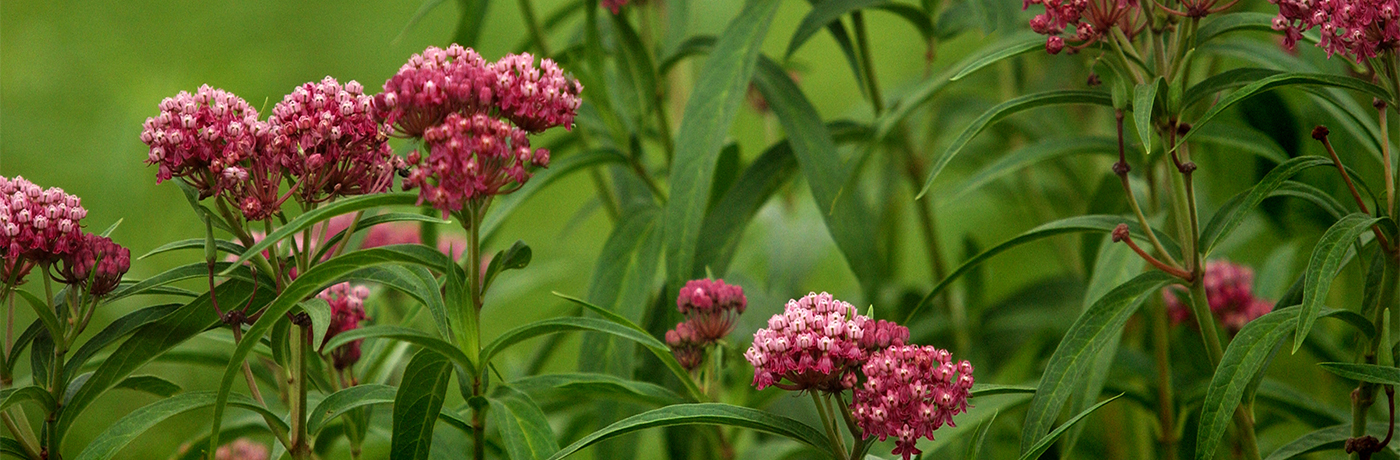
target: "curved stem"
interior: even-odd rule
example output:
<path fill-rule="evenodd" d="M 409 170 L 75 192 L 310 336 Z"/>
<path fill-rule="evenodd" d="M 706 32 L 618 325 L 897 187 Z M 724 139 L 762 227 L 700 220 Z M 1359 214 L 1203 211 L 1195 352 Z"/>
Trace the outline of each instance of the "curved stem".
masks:
<path fill-rule="evenodd" d="M 875 115 L 879 116 L 884 110 L 884 103 L 876 77 L 870 50 L 868 35 L 861 10 L 857 10 L 851 13 L 858 47 L 860 51 L 862 68 L 866 85 L 870 96 Z"/>

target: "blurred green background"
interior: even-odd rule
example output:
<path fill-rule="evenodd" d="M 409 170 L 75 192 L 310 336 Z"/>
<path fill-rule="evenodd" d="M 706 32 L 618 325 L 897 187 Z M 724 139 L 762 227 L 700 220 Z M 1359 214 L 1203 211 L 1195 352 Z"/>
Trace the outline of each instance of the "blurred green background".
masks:
<path fill-rule="evenodd" d="M 450 43 L 461 17 L 459 2 L 441 2 L 408 27 L 424 4 L 416 0 L 380 2 L 306 1 L 191 2 L 159 1 L 6 1 L 0 4 L 0 176 L 20 176 L 79 195 L 88 209 L 87 230 L 98 231 L 122 219 L 112 238 L 138 255 L 171 241 L 201 236 L 202 228 L 174 184 L 156 184 L 139 136 L 144 118 L 156 114 L 160 99 L 207 84 L 234 92 L 265 113 L 292 87 L 330 75 L 343 82 L 356 79 L 375 92 L 413 52 Z M 799 180 L 782 190 L 751 224 L 729 273 L 716 273 L 745 287 L 751 306 L 735 336 L 754 330 L 787 299 L 823 289 L 861 306 L 883 302 L 926 291 L 934 283 L 913 218 L 902 219 L 899 237 L 909 250 L 895 253 L 897 291 L 867 300 L 832 242 L 804 184 Z M 568 311 L 549 291 L 584 294 L 612 222 L 599 211 L 587 175 L 575 175 L 551 186 L 527 202 L 484 249 L 493 252 L 520 238 L 535 248 L 530 269 L 514 273 L 494 290 L 485 312 L 487 337 L 523 322 Z M 970 171 L 1005 152 L 1003 135 L 986 134 L 942 177 L 929 197 L 936 204 L 945 259 L 963 260 L 965 240 L 984 248 L 1069 211 L 1056 197 L 1091 195 L 1108 171 L 1100 158 L 1064 161 L 1062 175 L 1019 173 L 981 193 L 941 200 Z M 1036 55 L 1026 60 L 1044 65 L 1028 73 L 1022 64 L 999 66 L 995 75 L 965 83 L 966 91 L 941 101 L 919 130 L 936 152 L 983 109 L 1008 97 L 1008 74 L 1021 74 L 1021 86 L 1035 90 L 1081 86 L 1085 60 Z M 882 12 L 869 16 L 878 78 L 890 99 L 898 99 L 932 72 L 941 71 L 989 39 L 977 29 L 940 43 L 933 65 L 926 69 L 924 41 L 912 27 Z M 786 62 L 824 119 L 871 120 L 871 113 L 832 38 L 821 32 Z M 1276 298 L 1286 287 L 1311 243 L 1280 256 L 1274 249 L 1293 239 L 1312 242 L 1321 229 L 1305 225 L 1279 226 L 1288 232 L 1274 235 L 1265 219 L 1256 215 L 1220 252 L 1260 267 L 1261 291 Z M 1064 237 L 1019 249 L 986 265 L 986 299 L 999 299 L 1051 274 L 1076 274 L 1078 237 Z M 1253 157 L 1201 155 L 1203 205 L 1210 210 L 1249 184 L 1256 172 Z M 526 33 L 516 2 L 492 1 L 477 50 L 489 60 L 521 49 Z M 124 451 L 123 458 L 165 458 L 189 438 L 202 433 L 205 414 L 192 414 L 164 423 Z M 118 392 L 95 405 L 80 419 L 68 446 L 73 452 L 112 421 L 153 400 L 150 395 Z M 1100 135 L 1111 131 L 1112 117 L 1107 111 L 1072 110 L 1043 118 L 1041 110 L 1013 118 L 1025 128 L 1068 135 L 1088 127 Z M 682 36 L 719 33 L 742 6 L 741 0 L 670 1 L 671 6 L 689 9 Z M 752 108 L 744 108 L 730 131 L 746 162 L 783 136 L 776 122 Z M 788 39 L 810 7 L 806 2 L 786 1 L 769 31 L 764 53 L 781 61 Z M 142 371 L 172 378 L 189 390 L 211 388 L 218 369 L 196 365 L 154 364 Z M 128 278 L 144 278 L 201 257 L 188 251 L 134 261 Z M 105 307 L 86 336 L 121 314 L 146 305 L 130 300 Z M 911 210 L 913 190 L 903 190 L 898 203 L 880 203 L 899 213 Z M 1079 292 L 1050 291 L 1043 294 L 1077 308 Z M 703 58 L 683 63 L 677 82 L 690 82 Z M 576 353 L 560 353 L 550 370 L 574 369 Z M 545 17 L 567 2 L 538 0 L 535 6 Z M 578 24 L 567 24 L 551 35 L 558 42 L 575 35 Z M 1025 16 L 1001 16 L 1004 27 L 1021 28 Z M 682 85 L 672 101 L 678 111 L 690 90 Z M 1350 164 L 1361 155 L 1347 152 L 1348 140 L 1337 140 Z M 216 341 L 196 341 L 191 347 L 222 346 Z M 522 346 L 514 350 L 523 359 L 532 351 Z M 563 343 L 575 348 L 577 337 Z"/>

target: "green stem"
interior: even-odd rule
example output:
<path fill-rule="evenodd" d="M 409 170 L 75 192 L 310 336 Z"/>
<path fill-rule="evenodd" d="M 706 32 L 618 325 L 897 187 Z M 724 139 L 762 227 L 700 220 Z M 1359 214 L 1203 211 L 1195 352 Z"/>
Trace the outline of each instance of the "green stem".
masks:
<path fill-rule="evenodd" d="M 470 316 L 470 323 L 462 326 L 469 328 L 465 333 L 469 334 L 468 341 L 462 345 L 468 347 L 468 356 L 480 356 L 479 344 L 480 338 L 479 315 L 482 309 L 484 297 L 481 275 L 480 225 L 489 202 L 482 200 L 475 200 L 468 203 L 464 223 L 468 228 L 468 253 L 464 267 L 467 274 L 468 302 L 465 307 L 471 310 L 464 313 Z M 485 413 L 488 406 L 477 407 L 473 404 L 472 411 L 473 459 L 482 460 L 485 456 Z M 482 396 L 484 392 L 483 376 L 489 364 L 480 361 L 481 373 L 473 376 L 472 389 L 472 396 Z"/>
<path fill-rule="evenodd" d="M 862 12 L 857 10 L 852 13 L 852 19 L 855 30 L 857 45 L 860 51 L 862 69 L 865 77 L 865 83 L 867 87 L 875 115 L 879 116 L 884 110 L 884 103 L 875 74 L 868 36 Z"/>
<path fill-rule="evenodd" d="M 829 438 L 833 456 L 839 460 L 843 460 L 847 459 L 845 450 L 841 443 L 839 432 L 834 429 L 834 424 L 832 418 L 817 391 L 809 391 L 808 393 L 811 397 L 818 412 L 823 426 Z"/>
<path fill-rule="evenodd" d="M 1159 305 L 1153 312 L 1152 319 L 1154 354 L 1157 366 L 1158 384 L 1160 442 L 1165 459 L 1176 459 L 1176 442 L 1174 412 L 1174 402 L 1170 356 L 1170 346 L 1168 313 L 1164 305 Z"/>
<path fill-rule="evenodd" d="M 289 411 L 291 430 L 291 436 L 288 451 L 294 459 L 303 460 L 311 458 L 311 452 L 306 423 L 307 409 L 306 358 L 310 329 L 300 325 L 295 325 L 290 338 L 291 366 L 289 381 Z"/>
<path fill-rule="evenodd" d="M 8 412 L 0 412 L 0 419 L 6 427 L 15 437 L 27 454 L 28 458 L 37 460 L 41 458 L 41 450 L 33 434 L 26 425 L 21 426 L 15 422 Z"/>
<path fill-rule="evenodd" d="M 519 0 L 519 4 L 525 21 L 533 40 L 538 48 L 543 57 L 553 56 L 548 45 L 547 45 L 545 32 L 538 21 L 534 8 L 530 0 Z"/>

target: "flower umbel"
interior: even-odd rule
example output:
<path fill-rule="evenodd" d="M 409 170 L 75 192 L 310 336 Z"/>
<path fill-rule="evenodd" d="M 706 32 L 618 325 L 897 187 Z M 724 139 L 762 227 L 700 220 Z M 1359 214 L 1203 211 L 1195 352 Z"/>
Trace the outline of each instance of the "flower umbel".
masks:
<path fill-rule="evenodd" d="M 364 286 L 353 286 L 347 282 L 334 285 L 316 296 L 324 300 L 331 306 L 331 319 L 324 341 L 328 341 L 340 333 L 359 328 L 361 322 L 367 319 L 363 304 L 364 300 L 369 297 L 369 289 Z M 363 340 L 356 340 L 331 350 L 332 363 L 336 369 L 343 370 L 353 365 L 360 358 L 361 352 L 360 347 Z"/>
<path fill-rule="evenodd" d="M 1211 312 L 1232 334 L 1242 329 L 1246 323 L 1271 311 L 1274 303 L 1257 297 L 1252 292 L 1254 272 L 1249 267 L 1222 260 L 1213 260 L 1206 263 L 1203 279 L 1208 304 Z M 1161 290 L 1173 325 L 1193 319 L 1189 305 L 1183 304 L 1182 297 L 1186 295 L 1184 289 L 1179 286 L 1173 286 Z"/>
<path fill-rule="evenodd" d="M 707 348 L 727 336 L 733 329 L 738 316 L 746 310 L 747 300 L 740 286 L 727 284 L 722 280 L 701 279 L 689 281 L 680 291 L 677 300 L 678 310 L 688 318 L 664 334 L 666 341 L 682 366 L 689 370 L 697 369 L 704 361 Z"/>
<path fill-rule="evenodd" d="M 1284 32 L 1284 46 L 1291 51 L 1304 32 L 1315 27 L 1319 29 L 1321 38 L 1318 46 L 1326 50 L 1329 57 L 1338 54 L 1349 56 L 1357 62 L 1389 52 L 1394 52 L 1400 44 L 1400 0 L 1269 0 L 1279 7 L 1279 15 L 1273 20 L 1272 29 Z"/>
<path fill-rule="evenodd" d="M 525 183 L 532 176 L 528 168 L 532 166 L 546 167 L 549 160 L 548 150 L 532 149 L 525 131 L 505 121 L 479 113 L 467 116 L 453 112 L 443 123 L 424 132 L 424 140 L 430 152 L 426 159 L 416 152 L 409 156 L 409 162 L 416 166 L 405 181 L 405 188 L 420 187 L 420 202 L 425 201 L 446 214 L 462 209 L 467 201 L 508 192 Z"/>
<path fill-rule="evenodd" d="M 1023 0 L 1023 9 L 1027 9 L 1032 5 L 1043 5 L 1046 11 L 1030 19 L 1030 26 L 1037 33 L 1047 36 L 1046 50 L 1051 54 L 1057 54 L 1067 47 L 1073 53 L 1092 45 L 1112 34 L 1111 28 L 1118 28 L 1130 39 L 1145 27 L 1146 21 L 1142 20 L 1142 10 L 1138 0 Z"/>
<path fill-rule="evenodd" d="M 80 222 L 88 214 L 79 197 L 66 193 L 59 187 L 44 189 L 20 176 L 10 179 L 0 177 L 0 251 L 9 266 L 22 257 L 33 263 L 50 263 L 78 249 L 82 242 Z M 28 271 L 21 265 L 20 272 Z"/>
<path fill-rule="evenodd" d="M 753 385 L 759 389 L 772 386 L 794 391 L 809 390 L 836 392 L 855 387 L 857 380 L 857 371 L 870 353 L 894 345 L 903 345 L 910 335 L 908 329 L 891 322 L 873 319 L 859 314 L 852 304 L 835 299 L 828 293 L 811 293 L 801 299 L 789 300 L 782 314 L 775 315 L 768 320 L 769 327 L 756 331 L 752 345 L 744 355 L 755 370 Z"/>
<path fill-rule="evenodd" d="M 953 416 L 966 411 L 969 391 L 974 382 L 972 365 L 967 361 L 953 362 L 948 351 L 929 346 L 898 345 L 873 353 L 861 368 L 867 379 L 862 387 L 855 390 L 851 407 L 856 422 L 863 432 L 863 437 L 877 437 L 882 441 L 891 436 L 896 437 L 896 448 L 891 452 L 907 460 L 921 452 L 915 445 L 919 438 L 933 439 L 933 432 L 945 425 L 954 426 Z"/>
<path fill-rule="evenodd" d="M 90 233 L 83 235 L 82 242 L 77 249 L 63 256 L 61 268 L 59 272 L 65 283 L 82 287 L 92 296 L 99 297 L 110 293 L 118 284 L 130 267 L 130 250 L 115 243 L 109 238 Z"/>
<path fill-rule="evenodd" d="M 371 97 L 363 94 L 363 87 L 355 80 L 343 85 L 328 75 L 321 82 L 302 84 L 274 107 L 268 122 L 272 136 L 270 148 L 276 161 L 285 168 L 296 183 L 298 199 L 304 203 L 324 202 L 337 197 L 382 192 L 389 188 L 399 160 L 392 152 L 387 142 L 389 127 L 374 116 Z"/>
<path fill-rule="evenodd" d="M 252 154 L 257 142 L 256 138 L 261 129 L 257 111 L 241 98 L 229 92 L 203 85 L 193 94 L 182 91 L 172 98 L 166 98 L 159 103 L 160 114 L 145 121 L 140 139 L 150 147 L 147 164 L 158 165 L 157 182 L 179 177 L 195 187 L 204 198 L 218 194 L 224 183 L 224 169 L 237 164 Z"/>

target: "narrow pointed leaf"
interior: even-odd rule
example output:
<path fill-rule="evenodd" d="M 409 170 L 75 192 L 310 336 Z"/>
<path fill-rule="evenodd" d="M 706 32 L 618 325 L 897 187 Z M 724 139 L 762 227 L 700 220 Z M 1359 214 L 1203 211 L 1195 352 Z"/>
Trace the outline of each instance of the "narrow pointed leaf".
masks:
<path fill-rule="evenodd" d="M 325 342 L 323 350 L 332 350 L 357 340 L 381 338 L 395 340 L 413 344 L 436 352 L 442 355 L 454 364 L 461 367 L 468 372 L 475 372 L 476 366 L 474 361 L 454 345 L 443 340 L 429 335 L 418 330 L 400 326 L 388 325 L 373 325 L 341 332 Z"/>
<path fill-rule="evenodd" d="M 1336 375 L 1352 380 L 1387 385 L 1400 385 L 1400 369 L 1390 367 L 1370 364 L 1325 362 L 1317 364 L 1322 368 Z"/>
<path fill-rule="evenodd" d="M 978 134 L 992 124 L 1010 115 L 1034 108 L 1068 104 L 1091 104 L 1111 106 L 1112 100 L 1108 93 L 1096 91 L 1062 90 L 1027 95 L 1010 100 L 993 107 L 975 120 L 963 131 L 937 159 L 918 195 L 922 197 L 929 189 L 938 175 L 957 154 Z"/>
<path fill-rule="evenodd" d="M 1299 437 L 1269 454 L 1265 460 L 1288 460 L 1308 453 L 1326 451 L 1335 451 L 1336 455 L 1340 456 L 1344 448 L 1345 441 L 1352 437 L 1352 426 L 1348 424 L 1339 424 L 1310 432 Z M 1367 433 L 1384 433 L 1389 429 L 1389 425 L 1381 422 L 1373 422 L 1368 424 Z M 1395 450 L 1391 449 L 1392 455 Z"/>
<path fill-rule="evenodd" d="M 1230 342 L 1208 386 L 1197 431 L 1197 449 L 1194 459 L 1203 460 L 1213 458 L 1217 447 L 1229 425 L 1232 415 L 1240 403 L 1248 386 L 1263 369 L 1278 346 L 1289 332 L 1293 332 L 1300 308 L 1290 307 L 1268 313 L 1247 323 Z"/>
<path fill-rule="evenodd" d="M 671 371 L 674 376 L 686 387 L 688 395 L 696 401 L 705 400 L 703 393 L 688 372 L 681 366 L 665 344 L 652 337 L 646 330 L 617 314 L 589 303 L 581 299 L 556 292 L 552 292 L 555 296 L 565 299 L 580 305 L 598 314 L 607 320 L 636 332 L 649 339 L 637 341 L 645 347 Z M 630 333 L 627 337 L 634 337 Z"/>
<path fill-rule="evenodd" d="M 829 448 L 830 444 L 826 435 L 802 422 L 760 410 L 718 403 L 698 403 L 667 406 L 630 417 L 591 434 L 565 447 L 549 458 L 555 460 L 567 457 L 597 442 L 621 435 L 649 428 L 686 425 L 718 425 L 745 428 L 786 437 L 821 450 Z"/>
<path fill-rule="evenodd" d="M 1159 86 L 1164 81 L 1160 78 L 1135 86 L 1132 113 L 1141 144 L 1145 152 L 1150 154 L 1152 147 L 1152 114 Z"/>
<path fill-rule="evenodd" d="M 592 399 L 601 396 L 613 397 L 617 399 L 644 403 L 659 406 L 663 406 L 685 402 L 685 398 L 671 390 L 651 383 L 624 379 L 608 374 L 586 373 L 571 373 L 567 374 L 547 374 L 527 377 L 515 380 L 509 383 L 511 387 L 529 394 L 548 393 L 558 393 L 585 396 Z"/>
<path fill-rule="evenodd" d="M 1022 454 L 1029 453 L 1044 438 L 1070 396 L 1078 390 L 1073 386 L 1080 378 L 1098 358 L 1098 354 L 1108 345 L 1108 341 L 1117 339 L 1127 321 L 1142 303 L 1176 278 L 1159 271 L 1151 271 L 1138 276 L 1107 293 L 1081 314 L 1065 335 L 1050 358 L 1028 410 L 1021 437 Z"/>
<path fill-rule="evenodd" d="M 1277 166 L 1262 178 L 1254 187 L 1230 200 L 1216 212 L 1203 228 L 1199 239 L 1203 254 L 1208 254 L 1246 218 L 1264 199 L 1270 196 L 1289 179 L 1306 169 L 1333 164 L 1330 159 L 1319 156 L 1301 156 L 1289 160 Z"/>
<path fill-rule="evenodd" d="M 234 264 L 236 266 L 245 262 L 255 254 L 259 254 L 273 245 L 300 232 L 316 223 L 344 214 L 369 209 L 388 206 L 401 206 L 414 205 L 418 200 L 418 192 L 395 192 L 359 196 L 336 201 L 303 214 L 283 225 L 260 241 L 247 248 Z"/>
<path fill-rule="evenodd" d="M 307 431 L 313 435 L 320 432 L 332 421 L 350 411 L 358 408 L 376 405 L 393 405 L 399 387 L 380 384 L 361 384 L 332 393 L 315 406 L 308 414 Z M 460 429 L 465 433 L 470 433 L 469 423 L 449 409 L 439 413 L 438 419 Z"/>
<path fill-rule="evenodd" d="M 130 413 L 111 425 L 88 445 L 75 459 L 80 460 L 104 460 L 112 458 L 138 436 L 159 423 L 172 417 L 189 411 L 212 406 L 219 397 L 213 392 L 197 392 L 183 394 L 160 400 Z M 257 411 L 275 421 L 280 418 L 249 397 L 239 394 L 227 399 L 226 405 Z M 277 428 L 284 432 L 289 428 L 282 425 Z"/>
<path fill-rule="evenodd" d="M 1234 105 L 1257 94 L 1280 87 L 1299 85 L 1317 86 L 1343 88 L 1362 92 L 1374 97 L 1389 101 L 1391 97 L 1385 89 L 1357 78 L 1325 74 L 1293 73 L 1285 73 L 1261 79 L 1239 89 L 1222 98 L 1192 124 L 1197 127 L 1204 126 L 1217 116 Z M 1184 143 L 1194 134 L 1191 130 L 1178 139 L 1175 145 L 1168 147 L 1172 150 Z"/>
<path fill-rule="evenodd" d="M 784 59 L 790 58 L 798 49 L 823 28 L 847 14 L 863 9 L 891 3 L 891 0 L 823 0 L 814 3 L 813 7 L 802 19 L 789 41 L 785 54 Z"/>
<path fill-rule="evenodd" d="M 1321 310 L 1327 294 L 1344 261 L 1354 241 L 1383 218 L 1373 218 L 1365 214 L 1355 213 L 1344 217 L 1325 232 L 1315 247 L 1306 270 L 1302 306 L 1298 319 L 1297 329 L 1292 350 L 1295 354 L 1301 346 Z"/>
<path fill-rule="evenodd" d="M 1065 432 L 1074 425 L 1088 416 L 1098 409 L 1124 395 L 1120 394 L 1119 395 L 1109 398 L 1092 406 L 1076 415 L 1038 441 L 1021 455 L 1020 460 L 1034 460 L 1038 458 Z"/>
<path fill-rule="evenodd" d="M 780 2 L 776 0 L 749 0 L 742 11 L 726 28 L 700 71 L 679 127 L 669 196 L 665 214 L 667 268 L 668 278 L 672 284 L 678 285 L 690 276 L 701 225 L 710 195 L 718 154 L 753 74 L 763 39 Z"/>

